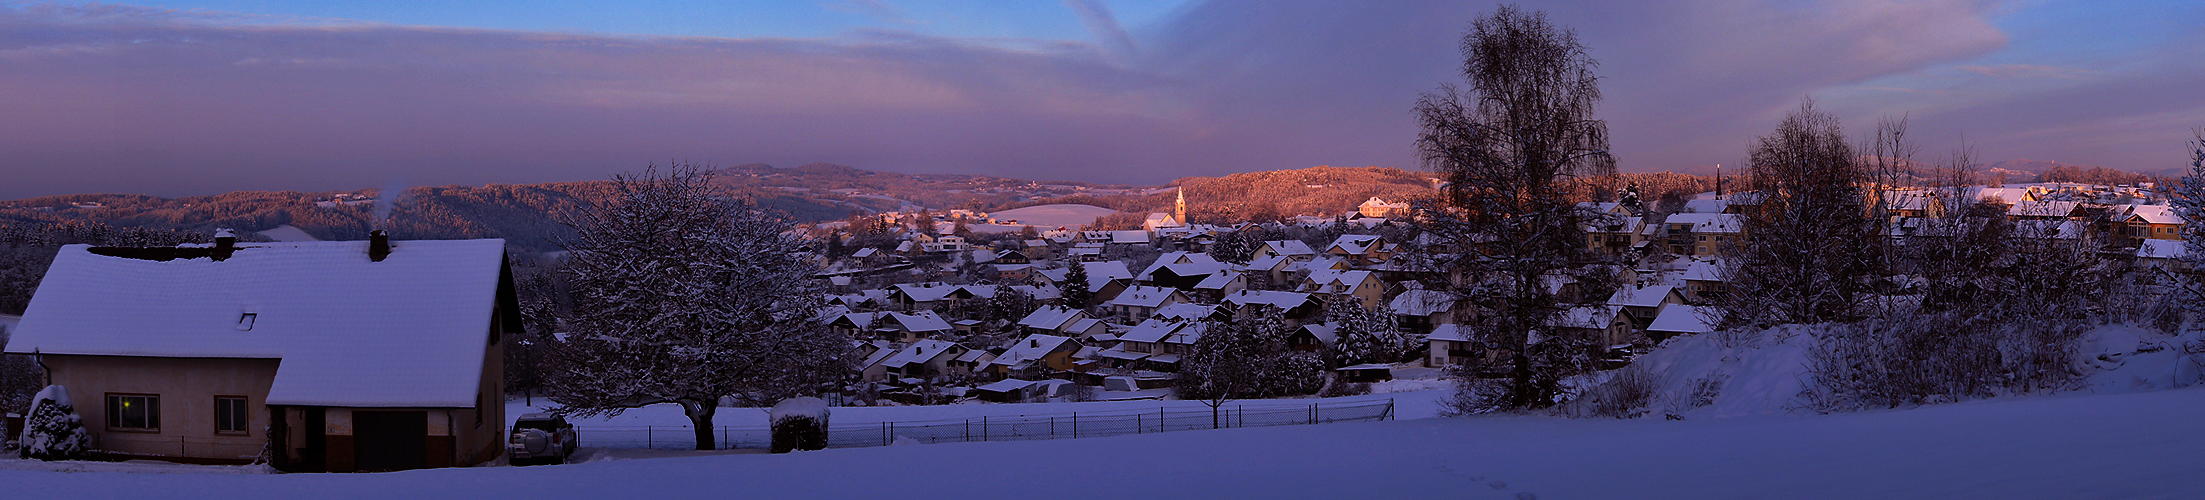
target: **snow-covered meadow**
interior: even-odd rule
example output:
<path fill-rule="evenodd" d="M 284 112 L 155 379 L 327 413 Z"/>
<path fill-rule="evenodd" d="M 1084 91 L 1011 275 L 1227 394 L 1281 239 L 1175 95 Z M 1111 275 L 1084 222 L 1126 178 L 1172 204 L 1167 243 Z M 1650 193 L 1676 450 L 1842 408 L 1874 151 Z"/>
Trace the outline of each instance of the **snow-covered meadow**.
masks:
<path fill-rule="evenodd" d="M 980 498 L 1045 493 L 1064 498 L 1785 498 L 2192 498 L 2205 487 L 2205 468 L 2194 459 L 2205 435 L 2194 419 L 2205 412 L 2205 391 L 2194 388 L 2129 394 L 2009 398 L 1912 409 L 1811 416 L 1615 420 L 1530 417 L 1447 418 L 1190 432 L 1075 440 L 897 446 L 773 455 L 745 454 L 595 461 L 564 466 L 440 469 L 378 474 L 237 475 L 117 473 L 96 464 L 75 468 L 81 474 L 0 469 L 0 481 L 25 498 L 202 498 L 210 493 L 281 498 L 578 498 L 709 495 L 809 498 Z"/>

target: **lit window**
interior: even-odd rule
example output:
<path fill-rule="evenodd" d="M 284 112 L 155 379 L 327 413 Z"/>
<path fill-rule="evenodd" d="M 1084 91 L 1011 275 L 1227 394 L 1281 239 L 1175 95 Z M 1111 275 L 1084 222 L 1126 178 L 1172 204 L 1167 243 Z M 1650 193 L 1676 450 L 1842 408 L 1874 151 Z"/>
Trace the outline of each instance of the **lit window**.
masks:
<path fill-rule="evenodd" d="M 108 394 L 107 399 L 107 427 L 114 429 L 139 430 L 158 430 L 160 425 L 158 396 L 150 395 L 126 395 Z"/>

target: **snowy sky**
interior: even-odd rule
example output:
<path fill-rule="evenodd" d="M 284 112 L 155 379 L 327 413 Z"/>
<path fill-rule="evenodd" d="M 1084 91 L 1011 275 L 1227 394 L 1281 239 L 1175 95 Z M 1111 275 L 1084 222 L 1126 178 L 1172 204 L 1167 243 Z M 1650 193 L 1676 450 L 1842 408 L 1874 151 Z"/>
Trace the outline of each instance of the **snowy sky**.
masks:
<path fill-rule="evenodd" d="M 642 2 L 152 0 L 125 5 L 0 2 L 0 199 L 64 193 L 117 192 L 178 196 L 251 189 L 323 190 L 406 185 L 513 183 L 598 179 L 654 161 L 796 164 L 820 161 L 884 170 L 1146 183 L 1179 177 L 1319 165 L 1415 167 L 1411 105 L 1419 93 L 1458 79 L 1458 37 L 1492 3 L 1175 0 L 722 2 L 701 0 Z M 1810 95 L 1859 134 L 1881 116 L 1908 115 L 1920 142 L 1935 154 L 1964 136 L 1984 159 L 2026 158 L 2151 171 L 2181 166 L 2190 128 L 2205 126 L 2205 30 L 2205 3 L 2172 1 L 1950 0 L 1655 0 L 1638 2 L 1524 1 L 1579 32 L 1599 61 L 1615 150 L 1625 170 L 1656 171 L 1738 162 L 1749 140 Z"/>

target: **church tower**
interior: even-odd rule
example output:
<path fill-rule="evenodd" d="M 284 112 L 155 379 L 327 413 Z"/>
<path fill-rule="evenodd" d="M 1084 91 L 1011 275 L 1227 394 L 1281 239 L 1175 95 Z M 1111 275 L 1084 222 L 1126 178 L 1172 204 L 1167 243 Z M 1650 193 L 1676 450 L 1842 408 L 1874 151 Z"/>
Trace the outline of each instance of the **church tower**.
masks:
<path fill-rule="evenodd" d="M 1182 225 L 1189 225 L 1186 216 L 1186 201 L 1184 195 L 1184 187 L 1177 188 L 1177 200 L 1175 206 L 1174 218 L 1176 222 Z"/>

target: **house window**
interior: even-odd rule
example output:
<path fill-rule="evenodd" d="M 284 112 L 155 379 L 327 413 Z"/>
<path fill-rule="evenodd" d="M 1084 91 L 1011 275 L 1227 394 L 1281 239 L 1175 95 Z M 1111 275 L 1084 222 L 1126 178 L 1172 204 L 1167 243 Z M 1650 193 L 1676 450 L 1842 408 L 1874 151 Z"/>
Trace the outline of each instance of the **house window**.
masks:
<path fill-rule="evenodd" d="M 244 434 L 249 432 L 250 414 L 247 403 L 248 399 L 244 397 L 218 396 L 215 400 L 215 418 L 217 425 L 216 432 L 227 434 Z"/>
<path fill-rule="evenodd" d="M 110 429 L 159 431 L 159 397 L 155 395 L 138 395 L 108 394 L 106 403 L 107 425 Z"/>

